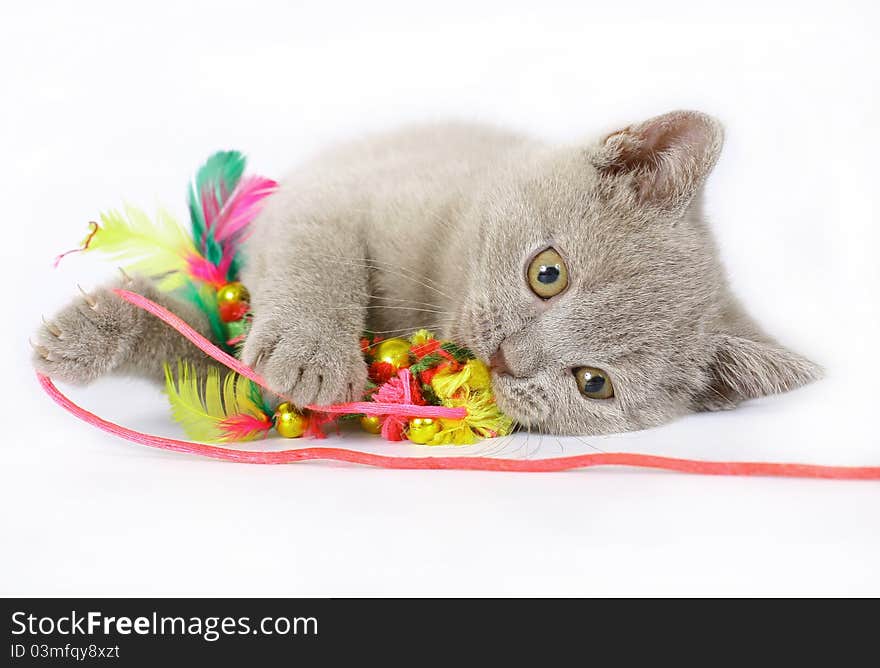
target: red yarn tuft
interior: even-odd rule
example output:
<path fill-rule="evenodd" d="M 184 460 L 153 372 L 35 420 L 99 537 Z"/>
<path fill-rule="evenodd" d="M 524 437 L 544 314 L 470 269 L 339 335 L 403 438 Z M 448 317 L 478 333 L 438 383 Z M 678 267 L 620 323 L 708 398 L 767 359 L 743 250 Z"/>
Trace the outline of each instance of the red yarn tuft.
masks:
<path fill-rule="evenodd" d="M 304 436 L 323 440 L 326 436 L 322 428 L 326 424 L 334 420 L 334 416 L 330 414 L 316 411 L 309 412 L 308 420 Z"/>
<path fill-rule="evenodd" d="M 417 359 L 421 359 L 426 356 L 438 350 L 442 344 L 437 339 L 431 339 L 422 344 L 416 345 L 411 347 L 410 351 Z"/>
<path fill-rule="evenodd" d="M 442 363 L 430 368 L 426 369 L 419 374 L 422 383 L 429 385 L 435 375 L 441 371 L 449 369 L 453 371 L 457 371 L 458 363 L 454 362 L 449 362 L 445 363 Z"/>
<path fill-rule="evenodd" d="M 369 372 L 369 379 L 373 382 L 379 384 L 385 383 L 393 377 L 395 373 L 395 367 L 387 362 L 378 361 L 370 363 Z"/>
<path fill-rule="evenodd" d="M 383 438 L 389 441 L 402 441 L 406 439 L 405 431 L 408 421 L 394 415 L 389 415 L 384 418 L 382 424 L 381 434 Z"/>

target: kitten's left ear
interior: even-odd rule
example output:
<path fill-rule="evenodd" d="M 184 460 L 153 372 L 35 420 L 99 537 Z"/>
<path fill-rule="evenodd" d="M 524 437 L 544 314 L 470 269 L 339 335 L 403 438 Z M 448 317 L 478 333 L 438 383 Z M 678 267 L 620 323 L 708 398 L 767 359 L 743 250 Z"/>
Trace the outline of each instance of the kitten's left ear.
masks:
<path fill-rule="evenodd" d="M 590 159 L 601 175 L 630 193 L 639 205 L 648 206 L 672 213 L 680 212 L 692 199 L 717 161 L 723 142 L 723 131 L 719 122 L 706 114 L 694 111 L 674 111 L 612 133 L 591 151 Z"/>
<path fill-rule="evenodd" d="M 713 338 L 714 356 L 709 368 L 710 381 L 701 396 L 694 400 L 700 410 L 719 410 L 732 408 L 744 400 L 788 391 L 819 379 L 823 374 L 821 367 L 802 356 L 765 337 L 759 336 L 724 334 L 714 334 Z"/>

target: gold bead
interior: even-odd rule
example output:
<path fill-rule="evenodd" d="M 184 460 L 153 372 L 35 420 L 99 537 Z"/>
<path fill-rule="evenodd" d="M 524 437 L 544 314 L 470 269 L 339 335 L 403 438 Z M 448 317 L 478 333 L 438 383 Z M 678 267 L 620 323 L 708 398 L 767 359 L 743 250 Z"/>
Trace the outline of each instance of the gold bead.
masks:
<path fill-rule="evenodd" d="M 409 426 L 407 434 L 409 439 L 413 442 L 419 444 L 426 444 L 433 439 L 440 430 L 440 423 L 431 418 L 414 418 L 409 421 Z"/>
<path fill-rule="evenodd" d="M 384 362 L 389 364 L 396 369 L 406 368 L 410 366 L 410 362 L 409 349 L 411 345 L 407 340 L 400 338 L 391 338 L 378 343 L 375 347 L 373 353 L 373 358 L 375 362 Z"/>
<path fill-rule="evenodd" d="M 250 298 L 248 291 L 242 283 L 238 282 L 231 282 L 220 288 L 217 292 L 217 301 L 219 305 L 230 303 L 249 302 Z"/>
<path fill-rule="evenodd" d="M 366 415 L 360 418 L 360 425 L 364 431 L 374 434 L 380 434 L 382 427 L 382 423 L 379 417 Z"/>
<path fill-rule="evenodd" d="M 308 417 L 303 414 L 286 401 L 276 407 L 275 418 L 276 418 L 275 427 L 279 434 L 286 438 L 297 438 L 303 435 L 308 424 Z"/>

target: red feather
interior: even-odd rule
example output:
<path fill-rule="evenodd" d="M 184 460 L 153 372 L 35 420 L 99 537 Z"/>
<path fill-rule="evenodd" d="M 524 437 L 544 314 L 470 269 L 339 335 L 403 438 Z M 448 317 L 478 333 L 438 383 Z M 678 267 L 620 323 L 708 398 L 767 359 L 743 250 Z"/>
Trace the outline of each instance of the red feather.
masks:
<path fill-rule="evenodd" d="M 224 435 L 224 439 L 228 441 L 240 441 L 252 439 L 260 435 L 266 436 L 273 426 L 272 420 L 266 416 L 259 418 L 246 414 L 235 414 L 227 417 L 220 422 L 220 428 Z"/>

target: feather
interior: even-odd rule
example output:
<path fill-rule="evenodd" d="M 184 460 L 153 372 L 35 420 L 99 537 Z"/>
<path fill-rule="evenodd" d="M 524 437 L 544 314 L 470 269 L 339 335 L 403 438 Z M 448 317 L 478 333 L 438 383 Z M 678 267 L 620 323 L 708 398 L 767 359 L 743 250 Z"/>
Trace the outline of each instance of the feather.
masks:
<path fill-rule="evenodd" d="M 185 231 L 169 213 L 160 209 L 154 222 L 139 208 L 126 204 L 123 213 L 113 209 L 101 215 L 101 223 L 86 240 L 84 250 L 97 250 L 107 255 L 112 259 L 126 263 L 124 268 L 131 271 L 153 277 L 162 277 L 159 281 L 159 287 L 164 290 L 170 290 L 181 286 L 185 281 L 188 268 L 187 258 L 196 253 L 192 241 Z"/>
<path fill-rule="evenodd" d="M 240 245 L 247 235 L 247 228 L 261 208 L 263 200 L 277 188 L 277 182 L 261 176 L 242 177 L 246 161 L 243 155 L 235 150 L 213 154 L 199 170 L 189 190 L 188 203 L 195 242 L 200 254 L 190 262 L 190 275 L 219 287 L 237 278 L 241 262 L 239 255 Z"/>
<path fill-rule="evenodd" d="M 259 211 L 262 206 L 263 199 L 274 192 L 279 185 L 273 180 L 257 175 L 251 175 L 242 179 L 218 216 L 215 228 L 215 237 L 222 242 L 226 242 L 240 236 Z"/>
<path fill-rule="evenodd" d="M 222 287 L 232 279 L 224 269 L 210 262 L 203 257 L 198 255 L 194 255 L 188 258 L 188 271 L 190 276 L 201 281 L 209 284 L 218 289 Z"/>
<path fill-rule="evenodd" d="M 192 225 L 193 238 L 201 254 L 210 262 L 218 265 L 222 255 L 222 249 L 214 234 L 214 229 L 217 219 L 227 200 L 233 193 L 244 171 L 246 159 L 239 151 L 220 151 L 213 154 L 198 171 L 190 187 L 188 194 L 188 204 Z"/>
<path fill-rule="evenodd" d="M 274 180 L 255 175 L 242 178 L 233 194 L 229 199 L 218 217 L 216 228 L 216 238 L 222 243 L 223 253 L 218 269 L 226 275 L 228 280 L 235 280 L 240 270 L 241 259 L 240 246 L 247 237 L 250 225 L 263 206 L 265 198 L 274 193 L 278 186 Z"/>
<path fill-rule="evenodd" d="M 227 333 L 220 316 L 215 292 L 212 287 L 204 283 L 185 278 L 178 292 L 179 296 L 196 306 L 208 318 L 214 340 L 220 342 L 227 340 Z"/>
<path fill-rule="evenodd" d="M 188 437 L 194 440 L 209 442 L 226 442 L 251 439 L 261 435 L 266 435 L 273 425 L 273 420 L 266 411 L 262 399 L 255 401 L 255 391 L 253 381 L 233 372 L 228 372 L 221 383 L 220 372 L 217 367 L 210 367 L 204 380 L 200 379 L 195 366 L 179 360 L 177 368 L 177 380 L 175 381 L 170 365 L 165 364 L 166 391 L 170 402 L 174 419 L 181 424 Z"/>
<path fill-rule="evenodd" d="M 268 418 L 259 418 L 244 414 L 238 414 L 223 419 L 220 423 L 220 427 L 224 435 L 224 442 L 231 442 L 251 440 L 261 435 L 265 435 L 272 426 L 271 420 L 267 422 Z"/>

